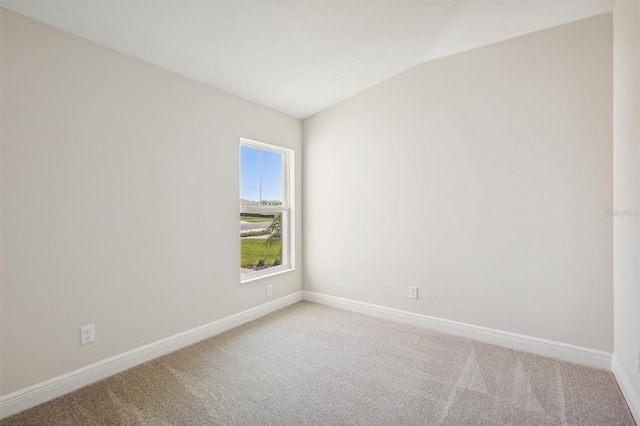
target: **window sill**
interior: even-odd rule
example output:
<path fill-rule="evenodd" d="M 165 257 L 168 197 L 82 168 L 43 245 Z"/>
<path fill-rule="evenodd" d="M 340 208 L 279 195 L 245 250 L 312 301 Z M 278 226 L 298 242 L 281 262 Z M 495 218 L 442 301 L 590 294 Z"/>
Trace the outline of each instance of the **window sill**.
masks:
<path fill-rule="evenodd" d="M 296 269 L 286 265 L 284 266 L 280 266 L 245 274 L 241 274 L 241 284 L 249 283 L 258 280 L 274 276 L 293 271 Z"/>

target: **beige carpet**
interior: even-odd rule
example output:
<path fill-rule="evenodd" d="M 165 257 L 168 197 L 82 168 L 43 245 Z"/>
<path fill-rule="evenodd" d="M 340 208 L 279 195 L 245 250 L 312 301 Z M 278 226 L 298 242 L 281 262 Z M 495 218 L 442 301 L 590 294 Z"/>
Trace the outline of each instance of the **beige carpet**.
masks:
<path fill-rule="evenodd" d="M 301 302 L 271 315 L 137 367 L 2 421 L 3 426 L 22 425 L 408 425 L 634 425 L 630 412 L 611 373 L 451 336 L 421 328 L 386 321 L 306 302 Z"/>

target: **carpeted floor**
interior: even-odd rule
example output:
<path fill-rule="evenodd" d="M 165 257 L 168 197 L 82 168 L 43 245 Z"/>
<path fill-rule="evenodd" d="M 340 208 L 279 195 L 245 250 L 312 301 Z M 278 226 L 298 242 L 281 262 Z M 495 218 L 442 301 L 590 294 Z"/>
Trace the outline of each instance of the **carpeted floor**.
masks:
<path fill-rule="evenodd" d="M 423 328 L 400 324 L 306 302 L 301 302 L 258 320 L 124 372 L 4 420 L 2 426 L 25 425 L 429 425 L 630 425 L 635 424 L 611 373 L 443 334 Z"/>

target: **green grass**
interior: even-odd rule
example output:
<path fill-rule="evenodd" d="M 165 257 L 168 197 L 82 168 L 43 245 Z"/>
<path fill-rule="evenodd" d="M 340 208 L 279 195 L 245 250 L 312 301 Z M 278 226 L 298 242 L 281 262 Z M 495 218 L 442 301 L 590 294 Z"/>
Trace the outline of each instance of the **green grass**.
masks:
<path fill-rule="evenodd" d="M 242 221 L 255 223 L 258 222 L 269 222 L 274 220 L 274 218 L 272 217 L 262 217 L 244 216 L 240 216 L 240 220 Z"/>
<path fill-rule="evenodd" d="M 245 268 L 250 268 L 255 267 L 258 263 L 259 259 L 263 258 L 265 259 L 265 263 L 269 265 L 273 263 L 276 258 L 280 257 L 281 247 L 281 243 L 278 241 L 269 247 L 265 245 L 265 240 L 261 239 L 241 239 L 241 266 Z"/>

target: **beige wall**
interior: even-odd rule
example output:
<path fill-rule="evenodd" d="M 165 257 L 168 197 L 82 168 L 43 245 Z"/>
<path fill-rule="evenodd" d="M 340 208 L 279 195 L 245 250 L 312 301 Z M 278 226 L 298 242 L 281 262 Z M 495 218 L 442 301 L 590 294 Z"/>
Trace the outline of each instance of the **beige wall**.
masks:
<path fill-rule="evenodd" d="M 614 107 L 614 206 L 622 212 L 640 209 L 640 36 L 640 0 L 616 0 L 613 16 L 614 30 Z M 635 361 L 635 354 L 640 348 L 640 273 L 639 269 L 640 255 L 640 230 L 637 217 L 629 216 L 614 217 L 614 354 L 636 394 L 636 404 L 640 404 L 640 376 L 636 370 Z"/>
<path fill-rule="evenodd" d="M 316 292 L 610 352 L 612 348 L 612 220 L 603 213 L 612 206 L 612 17 L 606 14 L 420 65 L 304 121 L 304 223 L 305 289 Z M 408 299 L 409 285 L 419 286 L 420 300 Z"/>
<path fill-rule="evenodd" d="M 4 10 L 1 17 L 2 159 L 1 394 L 5 394 L 297 291 L 302 285 L 301 261 L 297 271 L 240 286 L 238 222 L 239 138 L 243 137 L 292 148 L 301 157 L 301 121 L 289 117 Z M 79 327 L 95 323 L 97 340 L 90 345 L 79 345 Z M 274 297 L 266 299 L 264 285 L 274 284 Z"/>

